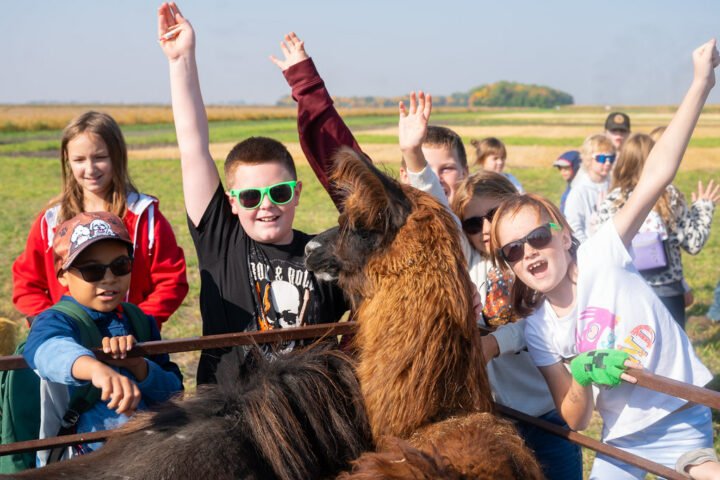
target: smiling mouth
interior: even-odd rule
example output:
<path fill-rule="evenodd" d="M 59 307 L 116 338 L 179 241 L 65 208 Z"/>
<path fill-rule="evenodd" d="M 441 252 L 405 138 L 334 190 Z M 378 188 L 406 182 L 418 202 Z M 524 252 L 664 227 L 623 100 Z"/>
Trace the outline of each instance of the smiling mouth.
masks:
<path fill-rule="evenodd" d="M 272 217 L 257 218 L 256 220 L 260 222 L 266 223 L 270 223 L 275 221 L 280 217 L 278 216 L 270 216 Z"/>
<path fill-rule="evenodd" d="M 107 290 L 99 293 L 97 296 L 102 297 L 107 297 L 111 298 L 117 295 L 118 295 L 119 292 L 117 291 L 111 290 Z"/>

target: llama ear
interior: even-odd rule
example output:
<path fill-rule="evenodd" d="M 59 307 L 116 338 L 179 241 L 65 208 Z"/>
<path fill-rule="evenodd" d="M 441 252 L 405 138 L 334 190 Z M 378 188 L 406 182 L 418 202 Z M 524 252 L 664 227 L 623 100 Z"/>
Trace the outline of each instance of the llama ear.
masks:
<path fill-rule="evenodd" d="M 396 230 L 402 226 L 411 210 L 410 202 L 398 182 L 378 170 L 367 157 L 348 148 L 343 148 L 336 154 L 334 162 L 335 167 L 331 178 L 341 192 L 345 193 L 345 210 L 354 212 L 354 218 L 350 219 L 353 223 L 361 224 L 364 228 L 383 231 Z"/>

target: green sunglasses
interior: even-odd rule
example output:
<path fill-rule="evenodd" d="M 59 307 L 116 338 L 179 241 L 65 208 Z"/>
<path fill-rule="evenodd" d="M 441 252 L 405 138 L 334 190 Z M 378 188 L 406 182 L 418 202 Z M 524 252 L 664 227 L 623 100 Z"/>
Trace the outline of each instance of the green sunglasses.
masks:
<path fill-rule="evenodd" d="M 271 202 L 276 205 L 284 205 L 290 202 L 294 198 L 295 188 L 297 185 L 298 181 L 292 180 L 264 187 L 240 189 L 230 189 L 229 195 L 235 198 L 242 208 L 249 210 L 258 208 L 263 201 L 266 194 Z"/>

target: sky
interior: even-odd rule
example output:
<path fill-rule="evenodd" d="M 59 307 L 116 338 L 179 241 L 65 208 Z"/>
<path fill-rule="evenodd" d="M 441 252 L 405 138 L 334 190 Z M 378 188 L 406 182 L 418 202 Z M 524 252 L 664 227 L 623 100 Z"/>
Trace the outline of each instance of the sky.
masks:
<path fill-rule="evenodd" d="M 603 2 L 559 0 L 439 0 L 431 1 L 379 0 L 188 0 L 177 4 L 195 28 L 201 86 L 206 104 L 273 104 L 290 91 L 278 69 L 267 59 L 270 54 L 280 55 L 279 42 L 286 32 L 294 31 L 301 37 L 333 96 L 398 96 L 419 88 L 443 96 L 500 80 L 546 85 L 572 94 L 577 104 L 612 105 L 678 104 L 692 77 L 691 51 L 720 32 L 720 0 L 607 0 Z M 168 63 L 157 44 L 156 10 L 160 3 L 147 0 L 0 0 L 0 103 L 54 102 L 95 103 L 169 103 Z M 708 102 L 720 104 L 720 92 L 714 91 Z"/>

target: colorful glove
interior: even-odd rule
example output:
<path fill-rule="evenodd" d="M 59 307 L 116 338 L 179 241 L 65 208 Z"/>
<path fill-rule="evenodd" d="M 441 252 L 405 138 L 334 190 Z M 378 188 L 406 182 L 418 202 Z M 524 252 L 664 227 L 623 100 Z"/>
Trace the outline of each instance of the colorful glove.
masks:
<path fill-rule="evenodd" d="M 626 369 L 624 362 L 629 358 L 629 354 L 620 350 L 608 349 L 602 349 L 583 353 L 574 358 L 571 362 L 571 372 L 574 379 L 582 386 L 586 386 L 592 383 L 603 385 L 616 386 L 621 382 L 620 376 Z"/>

